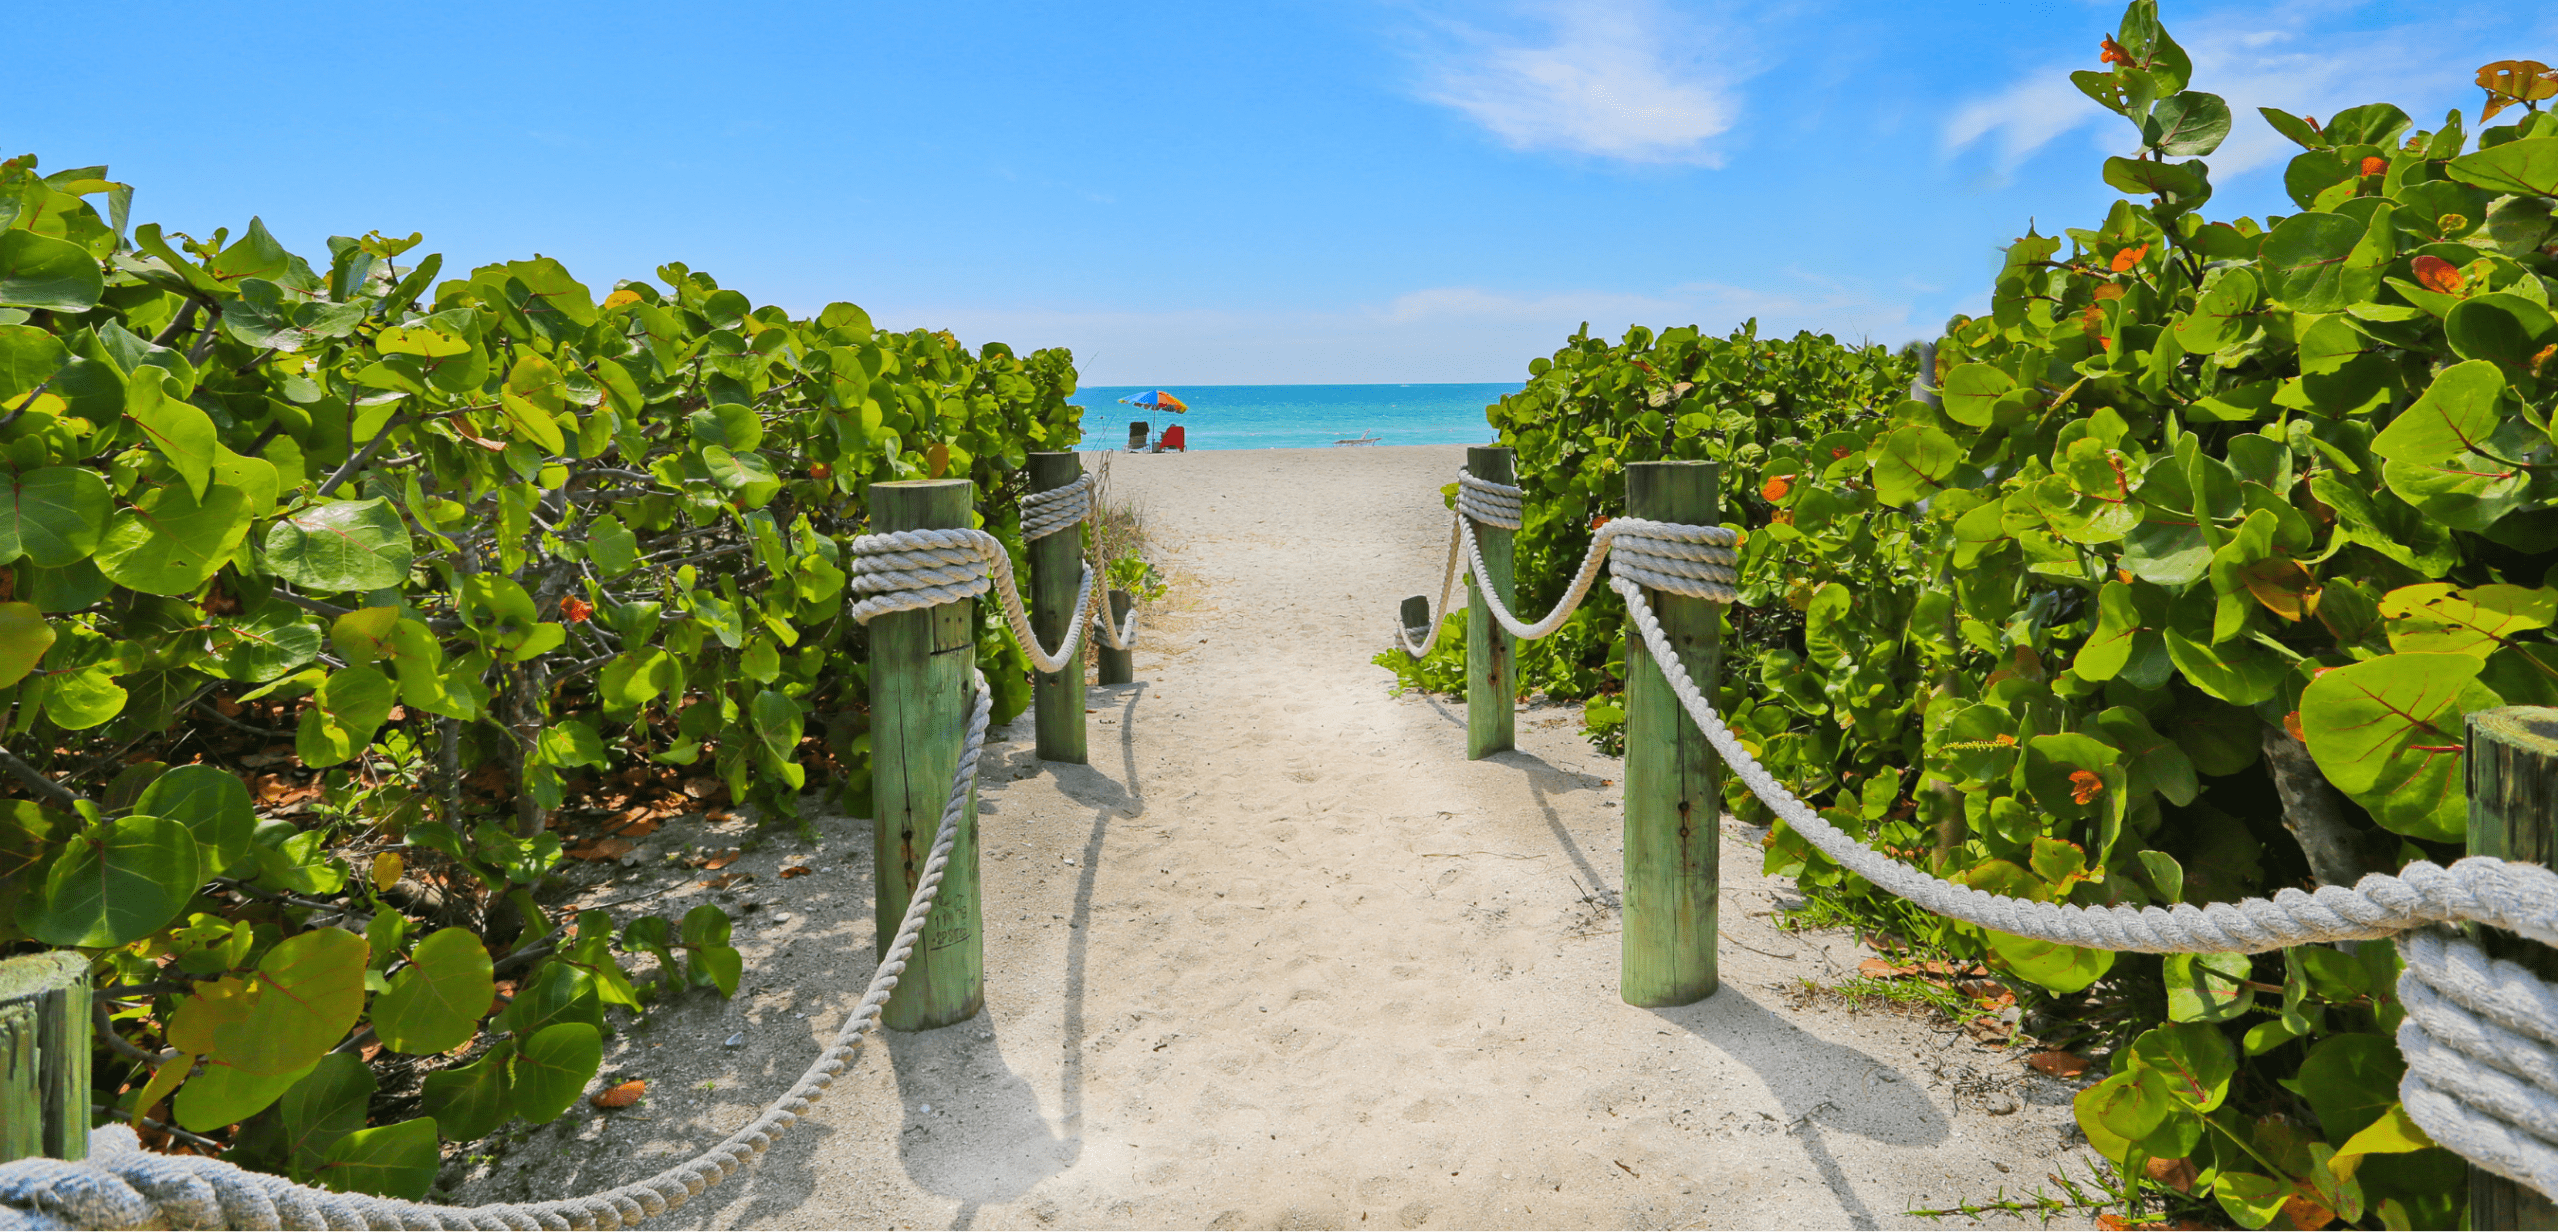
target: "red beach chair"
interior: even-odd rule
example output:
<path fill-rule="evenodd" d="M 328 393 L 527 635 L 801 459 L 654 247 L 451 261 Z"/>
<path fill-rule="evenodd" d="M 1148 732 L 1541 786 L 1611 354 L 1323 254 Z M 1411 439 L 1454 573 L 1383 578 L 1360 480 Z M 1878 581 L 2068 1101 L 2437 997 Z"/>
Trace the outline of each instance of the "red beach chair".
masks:
<path fill-rule="evenodd" d="M 1168 450 L 1186 453 L 1186 429 L 1180 425 L 1171 425 L 1164 430 L 1156 447 L 1156 453 Z"/>

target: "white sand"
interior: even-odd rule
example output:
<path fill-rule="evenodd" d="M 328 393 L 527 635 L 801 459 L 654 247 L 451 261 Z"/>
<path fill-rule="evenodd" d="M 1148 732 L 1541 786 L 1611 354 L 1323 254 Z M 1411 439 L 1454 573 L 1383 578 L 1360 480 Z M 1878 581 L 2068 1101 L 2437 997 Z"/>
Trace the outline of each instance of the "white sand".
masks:
<path fill-rule="evenodd" d="M 1152 621 L 1137 657 L 1139 685 L 1093 690 L 1090 767 L 1035 761 L 1027 714 L 989 746 L 982 800 L 988 1011 L 972 1022 L 875 1047 L 761 1164 L 661 1224 L 770 1227 L 1934 1227 L 1903 1212 L 2033 1189 L 2054 1169 L 2086 1175 L 2063 1084 L 2032 1077 L 2016 1058 L 1905 1017 L 1791 1005 L 1802 976 L 1835 982 L 1867 954 L 1850 936 L 1782 934 L 1764 918 L 1791 885 L 1759 876 L 1755 833 L 1726 821 L 1721 992 L 1670 1011 L 1630 1008 L 1617 997 L 1620 765 L 1577 738 L 1577 707 L 1523 711 L 1517 753 L 1465 761 L 1462 706 L 1391 693 L 1388 673 L 1371 665 L 1401 597 L 1438 586 L 1447 526 L 1437 488 L 1453 478 L 1461 448 L 1411 447 L 1112 457 L 1117 495 L 1141 502 L 1190 608 Z M 751 989 L 732 1003 L 691 992 L 614 1041 L 606 1076 L 651 1081 L 642 1107 L 604 1115 L 582 1105 L 461 1185 L 464 1200 L 567 1194 L 638 1178 L 731 1130 L 803 1066 L 873 970 L 867 822 L 828 818 L 817 876 L 777 880 L 776 865 L 807 850 L 778 838 L 737 865 L 759 877 L 734 899 Z M 660 883 L 652 864 L 591 901 Z M 622 909 L 679 914 L 701 891 Z M 702 834 L 678 825 L 651 839 L 650 854 Z"/>

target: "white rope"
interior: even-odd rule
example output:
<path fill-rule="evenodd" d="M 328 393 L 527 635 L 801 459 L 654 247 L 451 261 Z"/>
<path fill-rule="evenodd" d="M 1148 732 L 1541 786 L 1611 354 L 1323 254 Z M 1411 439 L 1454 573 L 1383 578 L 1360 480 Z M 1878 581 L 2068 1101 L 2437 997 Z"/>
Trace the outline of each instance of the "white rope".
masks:
<path fill-rule="evenodd" d="M 2397 991 L 2407 1012 L 2397 1036 L 2408 1066 L 2400 1091 L 2409 1115 L 2434 1141 L 2497 1174 L 2558 1196 L 2558 991 L 2519 964 L 2489 959 L 2475 943 L 2429 926 L 2460 922 L 2485 924 L 2547 944 L 2558 943 L 2558 874 L 2537 865 L 2470 856 L 2445 867 L 2416 860 L 2394 875 L 2368 874 L 2352 887 L 2324 886 L 2312 894 L 2288 887 L 2271 898 L 2165 908 L 2078 907 L 1999 896 L 1943 880 L 1873 850 L 1831 824 L 1766 771 L 1725 725 L 1689 675 L 1642 592 L 1623 578 L 1613 579 L 1636 628 L 1686 712 L 1742 781 L 1808 842 L 1842 867 L 1932 912 L 2015 935 L 2091 948 L 2155 953 L 2257 951 L 2314 943 L 2394 937 L 2405 963 Z"/>
<path fill-rule="evenodd" d="M 998 538 L 981 530 L 956 528 L 903 531 L 860 536 L 851 542 L 852 574 L 847 588 L 863 596 L 848 609 L 853 618 L 863 625 L 884 612 L 926 609 L 995 591 L 1018 643 L 1039 673 L 1057 673 L 1074 663 L 1095 591 L 1095 576 L 1088 563 L 1082 567 L 1078 593 L 1063 643 L 1053 653 L 1038 641 L 1016 587 L 1010 555 Z"/>
<path fill-rule="evenodd" d="M 1086 472 L 1072 482 L 1057 488 L 1025 494 L 1019 502 L 1022 536 L 1026 542 L 1034 542 L 1051 534 L 1081 524 L 1091 516 L 1094 478 Z"/>
<path fill-rule="evenodd" d="M 1727 603 L 1735 598 L 1737 532 L 1725 527 L 1684 525 L 1630 517 L 1610 519 L 1597 530 L 1565 594 L 1545 617 L 1531 625 L 1513 615 L 1491 585 L 1480 582 L 1490 575 L 1475 535 L 1475 524 L 1514 531 L 1523 525 L 1523 489 L 1478 478 L 1460 469 L 1457 511 L 1452 524 L 1449 557 L 1435 616 L 1418 642 L 1398 625 L 1395 640 L 1411 658 L 1425 658 L 1435 644 L 1463 565 L 1470 566 L 1491 616 L 1511 635 L 1528 640 L 1540 639 L 1559 629 L 1580 604 L 1595 581 L 1602 562 L 1607 562 L 1612 576 L 1628 578 L 1654 588 Z"/>
<path fill-rule="evenodd" d="M 760 1116 L 704 1153 L 642 1181 L 582 1197 L 534 1203 L 452 1207 L 320 1190 L 204 1157 L 162 1155 L 142 1149 L 131 1129 L 119 1124 L 92 1131 L 89 1160 L 76 1162 L 31 1157 L 0 1165 L 0 1229 L 73 1228 L 581 1229 L 634 1227 L 721 1183 L 790 1128 L 845 1070 L 897 985 L 932 909 L 972 793 L 991 709 L 991 692 L 982 673 L 974 675 L 975 699 L 960 760 L 936 837 L 897 932 L 861 999 L 820 1056 Z"/>

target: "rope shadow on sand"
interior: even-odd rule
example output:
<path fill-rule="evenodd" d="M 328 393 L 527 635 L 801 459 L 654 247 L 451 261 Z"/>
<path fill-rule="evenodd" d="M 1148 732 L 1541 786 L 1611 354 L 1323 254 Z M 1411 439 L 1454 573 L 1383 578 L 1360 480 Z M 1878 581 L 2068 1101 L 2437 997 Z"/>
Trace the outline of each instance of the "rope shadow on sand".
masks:
<path fill-rule="evenodd" d="M 1779 1104 L 1786 1132 L 1801 1142 L 1805 1155 L 1857 1228 L 1879 1228 L 1876 1215 L 1857 1193 L 1854 1182 L 1826 1145 L 1823 1129 L 1847 1133 L 1891 1147 L 1934 1147 L 1948 1140 L 1952 1122 L 1911 1075 L 1857 1048 L 1824 1040 L 1728 984 L 1702 1003 L 1652 1010 L 1663 1022 L 1684 1030 L 1756 1073 Z"/>

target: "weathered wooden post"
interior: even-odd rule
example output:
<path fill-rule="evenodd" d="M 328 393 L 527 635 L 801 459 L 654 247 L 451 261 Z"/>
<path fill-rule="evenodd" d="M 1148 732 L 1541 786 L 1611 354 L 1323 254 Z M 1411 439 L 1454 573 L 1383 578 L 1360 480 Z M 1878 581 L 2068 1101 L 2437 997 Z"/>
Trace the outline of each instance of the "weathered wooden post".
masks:
<path fill-rule="evenodd" d="M 891 944 L 932 848 L 959 761 L 973 704 L 974 601 L 880 614 L 869 623 L 874 743 L 876 945 L 882 954 Z M 925 928 L 882 1017 L 886 1026 L 919 1031 L 965 1021 L 983 1006 L 983 965 L 975 795 L 973 785 L 951 857 Z M 869 489 L 870 519 L 876 533 L 969 526 L 974 485 L 965 479 L 879 483 Z"/>
<path fill-rule="evenodd" d="M 2471 713 L 2467 719 L 2468 853 L 2548 866 L 2558 861 L 2558 708 L 2509 707 Z M 2472 1166 L 2469 1172 L 2470 1227 L 2478 1229 L 2558 1229 L 2558 1204 L 2536 1190 Z M 2558 951 L 2504 932 L 2470 925 L 2466 931 L 2494 956 L 2520 963 L 2545 979 L 2558 979 Z"/>
<path fill-rule="evenodd" d="M 0 1162 L 38 1156 L 77 1161 L 86 1157 L 90 1124 L 91 998 L 87 960 L 75 951 L 59 950 L 0 961 Z"/>
<path fill-rule="evenodd" d="M 1709 997 L 1718 988 L 1716 950 L 1722 766 L 1662 675 L 1680 665 L 1655 663 L 1639 632 L 1629 624 L 1625 632 L 1626 714 L 1623 929 L 1621 936 L 1621 995 L 1628 1004 L 1650 1007 L 1686 1005 Z M 1625 471 L 1628 515 L 1680 524 L 1714 524 L 1718 518 L 1718 467 L 1708 462 L 1631 463 Z M 1718 683 L 1721 605 L 1693 597 L 1647 592 L 1670 643 L 1680 653 L 1691 679 L 1711 698 Z"/>
<path fill-rule="evenodd" d="M 1097 679 L 1102 686 L 1133 683 L 1133 648 L 1115 648 L 1103 643 L 1099 646 Z M 1113 589 L 1108 592 L 1108 609 L 1113 630 L 1124 627 L 1127 615 L 1134 605 L 1133 595 L 1125 590 Z"/>
<path fill-rule="evenodd" d="M 1485 588 L 1507 609 L 1515 604 L 1512 531 L 1476 523 L 1473 528 L 1487 577 L 1475 577 L 1470 568 L 1467 629 L 1468 758 L 1477 759 L 1515 748 L 1516 640 L 1491 615 Z M 1467 470 L 1476 478 L 1507 485 L 1515 482 L 1515 451 L 1499 447 L 1468 447 Z"/>
<path fill-rule="evenodd" d="M 1032 627 L 1042 644 L 1060 645 L 1082 614 L 1075 606 L 1084 566 L 1083 529 L 1081 524 L 1060 529 L 1027 545 L 1032 577 Z M 1088 761 L 1083 658 L 1080 643 L 1070 663 L 1061 672 L 1034 675 L 1036 754 L 1042 760 L 1082 764 Z M 1067 486 L 1084 477 L 1079 455 L 1073 452 L 1036 452 L 1028 456 L 1027 473 L 1030 491 L 1047 491 Z"/>

